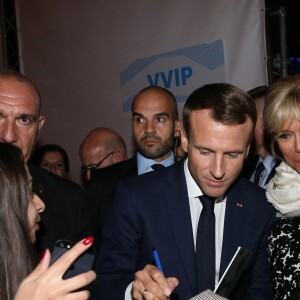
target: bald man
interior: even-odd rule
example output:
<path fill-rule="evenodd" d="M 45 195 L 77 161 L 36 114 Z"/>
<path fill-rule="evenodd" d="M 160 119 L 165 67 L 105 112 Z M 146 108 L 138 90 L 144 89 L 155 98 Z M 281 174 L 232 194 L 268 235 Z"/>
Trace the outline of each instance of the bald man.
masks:
<path fill-rule="evenodd" d="M 155 86 L 149 86 L 138 92 L 133 101 L 131 109 L 132 119 L 132 131 L 137 150 L 136 155 L 128 159 L 103 169 L 94 171 L 91 175 L 91 178 L 86 187 L 86 195 L 90 210 L 90 219 L 94 233 L 95 243 L 100 245 L 101 239 L 101 232 L 113 200 L 116 187 L 120 180 L 156 170 L 152 167 L 162 165 L 162 167 L 167 167 L 175 163 L 174 156 L 172 150 L 174 137 L 180 136 L 180 122 L 178 118 L 178 110 L 175 96 L 169 91 L 161 87 Z"/>
<path fill-rule="evenodd" d="M 39 196 L 45 204 L 46 208 L 42 215 L 41 227 L 37 234 L 36 247 L 39 252 L 43 252 L 45 248 L 53 249 L 58 239 L 67 239 L 72 241 L 76 241 L 89 234 L 89 218 L 86 206 L 86 202 L 83 191 L 80 186 L 70 181 L 53 174 L 37 166 L 30 164 L 29 167 L 31 175 L 33 179 L 33 192 Z M 20 149 L 27 164 L 38 140 L 42 128 L 46 118 L 40 114 L 41 108 L 41 100 L 39 92 L 36 86 L 26 77 L 22 74 L 6 70 L 0 71 L 0 142 L 14 145 Z"/>
<path fill-rule="evenodd" d="M 85 137 L 80 146 L 79 153 L 81 160 L 82 164 L 83 178 L 86 181 L 90 180 L 90 176 L 93 171 L 97 169 L 103 168 L 124 160 L 127 159 L 127 154 L 126 147 L 125 143 L 120 135 L 114 131 L 108 128 L 101 127 L 94 129 Z"/>

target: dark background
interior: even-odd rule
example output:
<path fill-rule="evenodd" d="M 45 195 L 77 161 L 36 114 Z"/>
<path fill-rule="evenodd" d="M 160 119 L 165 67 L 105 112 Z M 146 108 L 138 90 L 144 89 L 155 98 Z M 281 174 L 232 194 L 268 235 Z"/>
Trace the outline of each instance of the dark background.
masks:
<path fill-rule="evenodd" d="M 270 61 L 273 63 L 276 56 L 280 55 L 279 23 L 279 19 L 277 15 L 271 15 L 271 13 L 275 11 L 281 7 L 284 7 L 286 11 L 286 28 L 287 50 L 287 55 L 289 60 L 288 67 L 288 74 L 295 74 L 300 73 L 300 0 L 265 0 L 266 6 L 266 11 L 267 33 L 268 36 L 267 41 L 269 45 L 269 51 Z M 275 81 L 279 75 L 276 76 L 277 69 L 273 66 L 275 77 Z"/>

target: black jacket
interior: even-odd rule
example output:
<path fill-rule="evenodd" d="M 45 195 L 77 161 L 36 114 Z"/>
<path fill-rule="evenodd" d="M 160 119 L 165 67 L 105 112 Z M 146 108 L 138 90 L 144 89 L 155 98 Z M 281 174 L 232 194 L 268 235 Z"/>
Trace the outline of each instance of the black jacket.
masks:
<path fill-rule="evenodd" d="M 139 175 L 138 174 L 137 163 L 136 155 L 134 157 L 112 165 L 108 167 L 97 170 L 93 172 L 90 180 L 86 188 L 86 198 L 88 202 L 89 210 L 93 232 L 97 245 L 100 245 L 101 235 L 102 229 L 113 200 L 116 187 L 118 182 L 122 179 Z"/>
<path fill-rule="evenodd" d="M 30 172 L 33 179 L 33 192 L 37 194 L 43 201 L 45 204 L 45 211 L 41 213 L 41 228 L 37 232 L 37 241 L 36 243 L 38 252 L 43 252 L 44 249 L 49 248 L 51 251 L 54 247 L 55 243 L 58 239 L 68 239 L 75 242 L 91 234 L 87 206 L 84 196 L 83 189 L 75 183 L 48 172 L 37 166 L 30 164 L 29 167 Z"/>

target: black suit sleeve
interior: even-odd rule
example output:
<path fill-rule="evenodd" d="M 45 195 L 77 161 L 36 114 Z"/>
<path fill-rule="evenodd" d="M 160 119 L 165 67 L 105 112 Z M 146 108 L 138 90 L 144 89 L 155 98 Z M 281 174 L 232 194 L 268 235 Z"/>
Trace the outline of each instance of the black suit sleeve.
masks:
<path fill-rule="evenodd" d="M 45 211 L 41 215 L 41 227 L 37 234 L 37 240 L 36 245 L 39 253 L 41 252 L 48 247 L 51 251 L 58 239 L 68 239 L 75 242 L 91 234 L 91 226 L 90 228 L 87 206 L 83 189 L 78 185 L 53 174 L 33 165 L 29 165 L 30 171 L 33 178 L 33 191 L 42 199 L 45 204 Z"/>

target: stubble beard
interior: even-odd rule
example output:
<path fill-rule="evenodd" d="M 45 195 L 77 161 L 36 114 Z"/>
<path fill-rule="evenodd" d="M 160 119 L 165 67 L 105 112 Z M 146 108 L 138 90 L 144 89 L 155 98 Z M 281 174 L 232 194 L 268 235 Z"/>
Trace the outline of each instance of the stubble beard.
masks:
<path fill-rule="evenodd" d="M 164 156 L 172 150 L 173 142 L 173 137 L 170 137 L 170 138 L 163 143 L 162 143 L 161 139 L 155 139 L 160 142 L 155 145 L 152 145 L 148 146 L 143 144 L 143 141 L 140 141 L 140 144 L 137 145 L 137 148 L 138 152 L 146 158 L 151 159 L 157 159 Z"/>

